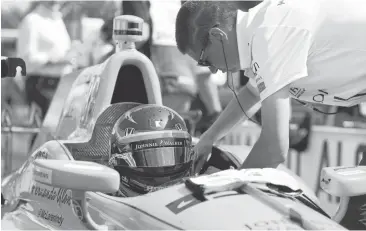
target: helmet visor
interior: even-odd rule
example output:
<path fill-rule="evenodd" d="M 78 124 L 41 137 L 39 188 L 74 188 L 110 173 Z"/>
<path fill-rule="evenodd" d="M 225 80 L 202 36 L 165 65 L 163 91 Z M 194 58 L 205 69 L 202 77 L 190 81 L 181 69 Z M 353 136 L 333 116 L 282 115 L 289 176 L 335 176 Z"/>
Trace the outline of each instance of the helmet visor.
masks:
<path fill-rule="evenodd" d="M 133 142 L 127 145 L 117 144 L 112 144 L 111 156 L 109 162 L 110 165 L 115 166 L 144 167 L 161 167 L 172 166 L 186 163 L 192 160 L 191 145 L 191 139 L 187 138 L 159 138 L 155 139 Z"/>

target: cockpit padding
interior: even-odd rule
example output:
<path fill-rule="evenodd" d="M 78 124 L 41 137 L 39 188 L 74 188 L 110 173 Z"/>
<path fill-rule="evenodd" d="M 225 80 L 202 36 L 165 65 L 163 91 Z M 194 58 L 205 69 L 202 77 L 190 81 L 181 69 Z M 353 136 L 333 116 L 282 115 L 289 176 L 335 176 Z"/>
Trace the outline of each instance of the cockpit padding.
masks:
<path fill-rule="evenodd" d="M 148 104 L 148 98 L 146 88 L 143 77 L 142 73 L 139 68 L 134 65 L 125 65 L 120 68 L 117 78 L 114 90 L 112 97 L 111 104 L 119 103 L 124 102 L 132 102 L 144 104 Z"/>

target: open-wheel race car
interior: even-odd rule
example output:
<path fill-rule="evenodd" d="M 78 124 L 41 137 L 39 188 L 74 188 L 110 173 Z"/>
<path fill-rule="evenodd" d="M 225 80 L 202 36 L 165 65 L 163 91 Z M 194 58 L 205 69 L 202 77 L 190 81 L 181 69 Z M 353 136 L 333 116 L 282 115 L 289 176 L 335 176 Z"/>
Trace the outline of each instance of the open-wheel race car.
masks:
<path fill-rule="evenodd" d="M 114 230 L 137 229 L 153 230 L 178 229 L 197 229 L 201 230 L 216 229 L 272 230 L 361 229 L 365 227 L 366 219 L 358 209 L 365 209 L 366 187 L 366 166 L 323 168 L 321 185 L 324 190 L 331 194 L 342 198 L 339 210 L 331 216 L 324 212 L 312 190 L 297 176 L 281 164 L 278 169 L 248 169 L 238 170 L 250 151 L 249 147 L 214 146 L 211 155 L 198 175 L 193 174 L 190 164 L 187 169 L 188 174 L 168 186 L 152 188 L 145 188 L 145 192 L 133 195 L 117 194 L 126 178 L 110 158 L 119 124 L 127 118 L 130 122 L 137 121 L 130 113 L 155 107 L 166 108 L 162 106 L 159 83 L 154 69 L 150 61 L 134 49 L 133 42 L 138 37 L 142 22 L 137 17 L 121 16 L 115 19 L 114 36 L 123 36 L 118 46 L 122 49 L 101 65 L 91 67 L 76 73 L 77 78 L 67 90 L 59 89 L 53 102 L 31 155 L 19 169 L 2 179 L 1 195 L 2 203 L 2 229 L 21 230 L 86 230 Z M 134 152 L 130 155 L 123 155 L 119 157 L 132 166 L 148 162 L 152 158 L 146 153 L 136 156 Z M 147 125 L 156 128 L 167 126 L 163 119 L 159 121 L 146 117 Z M 184 163 L 192 163 L 195 157 L 185 148 Z M 155 148 L 156 144 L 140 143 L 135 148 Z M 133 139 L 133 129 L 123 129 L 126 138 Z M 163 156 L 154 165 L 175 160 L 173 155 L 170 159 Z M 187 146 L 193 145 L 198 140 L 184 137 Z M 139 78 L 126 71 L 132 68 Z M 180 135 L 184 129 L 180 126 L 175 126 Z M 174 147 L 179 144 L 168 144 L 163 147 Z M 173 112 L 166 109 L 171 120 Z M 57 98 L 57 94 L 67 96 Z M 139 86 L 141 91 L 133 88 Z M 47 119 L 53 117 L 52 123 Z"/>

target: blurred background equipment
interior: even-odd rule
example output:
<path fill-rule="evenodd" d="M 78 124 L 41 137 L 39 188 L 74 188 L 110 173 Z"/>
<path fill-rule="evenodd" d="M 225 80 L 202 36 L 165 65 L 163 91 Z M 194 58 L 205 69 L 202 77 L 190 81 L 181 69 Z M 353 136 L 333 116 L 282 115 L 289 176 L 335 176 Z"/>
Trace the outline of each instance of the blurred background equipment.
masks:
<path fill-rule="evenodd" d="M 60 31 L 53 33 L 44 29 L 38 30 L 36 25 L 26 25 L 25 21 L 36 18 L 39 23 L 42 18 L 53 15 L 46 12 L 59 12 L 62 20 L 50 27 L 60 28 L 64 23 L 65 33 L 64 38 L 70 37 L 70 44 L 68 54 L 64 57 L 69 64 L 58 64 L 45 60 L 41 67 L 37 68 L 38 64 L 33 65 L 27 60 L 26 64 L 29 69 L 26 77 L 20 77 L 3 79 L 1 84 L 2 116 L 2 138 L 12 135 L 14 139 L 2 139 L 2 150 L 6 149 L 6 143 L 10 147 L 16 147 L 13 151 L 13 167 L 19 166 L 28 154 L 29 149 L 42 122 L 42 118 L 46 112 L 49 104 L 57 87 L 59 79 L 62 75 L 74 70 L 90 65 L 90 48 L 98 37 L 100 28 L 103 23 L 103 19 L 112 17 L 119 12 L 119 4 L 113 1 L 11 1 L 1 1 L 1 56 L 16 57 L 19 52 L 23 57 L 35 52 L 36 46 L 25 45 L 20 45 L 31 41 L 28 35 L 20 36 L 22 32 L 37 31 L 46 38 L 47 44 L 52 44 L 59 49 L 61 44 L 65 44 L 65 39 L 60 41 Z M 47 4 L 51 6 L 49 11 L 45 10 Z M 2 174 L 8 169 L 2 168 Z M 4 157 L 5 152 L 2 152 L 2 160 Z M 54 38 L 48 37 L 54 35 L 58 36 Z M 51 52 L 52 55 L 60 52 Z M 26 50 L 19 47 L 24 46 Z M 34 56 L 29 57 L 34 60 Z M 7 127 L 4 131 L 3 127 Z"/>
<path fill-rule="evenodd" d="M 12 77 L 16 77 L 17 75 L 26 76 L 26 65 L 23 59 L 19 58 L 15 58 L 1 57 L 1 78 Z"/>

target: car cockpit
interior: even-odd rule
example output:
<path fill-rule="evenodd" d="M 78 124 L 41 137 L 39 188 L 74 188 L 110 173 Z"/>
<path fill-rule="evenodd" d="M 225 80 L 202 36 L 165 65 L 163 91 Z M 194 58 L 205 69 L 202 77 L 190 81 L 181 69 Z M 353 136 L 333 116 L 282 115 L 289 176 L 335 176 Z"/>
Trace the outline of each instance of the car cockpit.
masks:
<path fill-rule="evenodd" d="M 62 78 L 66 81 L 61 81 L 50 107 L 49 113 L 45 116 L 44 125 L 48 133 L 51 133 L 51 137 L 56 137 L 59 139 L 65 139 L 75 138 L 75 132 L 85 128 L 90 133 L 94 122 L 103 110 L 110 105 L 125 102 L 162 105 L 162 99 L 159 80 L 154 67 L 150 60 L 144 55 L 135 49 L 135 42 L 141 41 L 142 37 L 142 32 L 143 20 L 137 17 L 128 15 L 119 16 L 114 19 L 113 37 L 116 43 L 116 52 L 103 63 L 83 69 Z M 36 143 L 41 143 L 48 140 L 43 140 Z M 69 78 L 75 78 L 71 82 Z M 55 118 L 59 124 L 55 124 Z M 69 76 L 77 75 L 73 77 Z"/>

